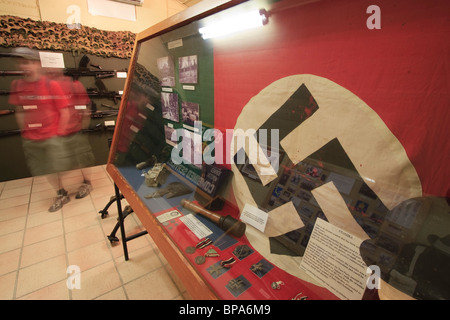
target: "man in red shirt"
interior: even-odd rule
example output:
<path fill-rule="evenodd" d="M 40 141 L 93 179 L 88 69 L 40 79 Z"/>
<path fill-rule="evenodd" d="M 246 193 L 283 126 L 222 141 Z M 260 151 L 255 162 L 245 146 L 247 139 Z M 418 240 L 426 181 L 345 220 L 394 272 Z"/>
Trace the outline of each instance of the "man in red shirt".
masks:
<path fill-rule="evenodd" d="M 90 107 L 91 101 L 82 83 L 69 77 L 64 75 L 63 69 L 57 68 L 46 69 L 46 75 L 51 79 L 57 82 L 60 86 L 70 104 L 68 110 L 70 117 L 70 122 L 66 123 L 65 127 L 61 128 L 59 132 L 60 140 L 64 143 L 66 152 L 65 158 L 70 162 L 70 169 L 79 169 L 94 166 L 95 160 L 87 135 L 81 133 L 81 129 L 86 129 L 89 125 L 91 112 Z M 76 196 L 77 200 L 88 195 L 92 189 L 89 176 L 89 171 L 82 171 L 83 181 L 77 192 Z M 63 186 L 63 179 L 62 174 L 59 174 L 60 180 L 60 186 Z"/>
<path fill-rule="evenodd" d="M 66 147 L 59 137 L 66 133 L 65 129 L 70 122 L 69 101 L 58 83 L 47 78 L 43 73 L 38 51 L 27 48 L 15 48 L 13 54 L 17 59 L 18 67 L 25 72 L 23 79 L 14 80 L 11 85 L 11 92 L 9 103 L 16 106 L 16 119 L 21 131 L 24 154 L 30 171 L 33 176 L 46 175 L 71 169 L 66 156 Z M 57 179 L 53 184 L 58 193 L 54 203 L 48 211 L 58 211 L 62 206 L 70 200 L 65 189 L 59 186 Z"/>

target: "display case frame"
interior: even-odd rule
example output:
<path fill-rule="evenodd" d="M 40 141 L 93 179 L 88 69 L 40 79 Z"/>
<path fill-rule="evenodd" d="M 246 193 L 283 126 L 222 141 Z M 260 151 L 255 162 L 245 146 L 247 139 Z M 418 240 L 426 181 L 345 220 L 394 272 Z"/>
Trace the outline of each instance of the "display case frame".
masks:
<path fill-rule="evenodd" d="M 404 270 L 411 248 L 422 247 L 433 251 L 437 242 L 448 243 L 445 228 L 450 222 L 446 216 L 445 179 L 429 180 L 412 151 L 419 147 L 431 162 L 444 158 L 437 152 L 443 145 L 441 140 L 429 145 L 412 146 L 402 129 L 406 126 L 383 105 L 388 100 L 406 110 L 420 104 L 421 93 L 416 89 L 416 103 L 393 102 L 400 93 L 384 88 L 385 99 L 371 89 L 387 65 L 406 76 L 398 78 L 405 87 L 401 93 L 406 102 L 414 85 L 404 59 L 407 54 L 411 64 L 420 63 L 410 51 L 419 48 L 416 43 L 427 42 L 418 28 L 410 28 L 412 41 L 400 52 L 370 66 L 371 73 L 360 68 L 359 62 L 373 62 L 380 44 L 397 51 L 397 32 L 404 32 L 402 23 L 389 25 L 393 39 L 386 40 L 386 33 L 375 34 L 369 26 L 370 18 L 354 1 L 341 2 L 342 8 L 333 2 L 285 0 L 225 1 L 204 1 L 142 32 L 137 36 L 107 167 L 116 187 L 116 199 L 123 195 L 193 299 L 378 299 L 380 278 L 390 282 L 384 285 L 391 298 L 439 298 L 448 296 L 448 290 L 433 279 L 433 291 L 416 284 L 420 281 Z M 252 9 L 264 18 L 262 31 L 232 36 L 223 42 L 201 39 L 200 25 Z M 205 261 L 206 249 L 199 250 L 204 238 L 193 231 L 198 225 L 184 217 L 198 209 L 185 203 L 200 206 L 200 225 L 212 230 L 213 258 Z M 211 193 L 201 186 L 209 169 L 224 173 L 223 181 L 214 186 L 225 188 Z M 247 224 L 245 236 L 236 236 L 230 228 L 221 230 L 226 215 Z M 356 62 L 350 44 L 365 43 L 358 48 L 367 56 Z M 173 183 L 180 183 L 173 200 L 164 199 Z M 189 250 L 196 245 L 204 259 L 198 262 Z M 438 12 L 421 2 L 411 9 Z M 243 131 L 249 145 L 240 145 L 236 133 Z M 196 162 L 196 141 L 201 143 L 201 162 Z M 239 259 L 241 246 L 245 247 L 251 259 Z M 215 162 L 204 158 L 213 145 Z M 160 217 L 173 211 L 176 218 L 162 221 Z M 234 265 L 225 267 L 234 272 L 217 271 L 229 260 Z M 425 270 L 424 279 L 429 276 L 430 266 L 423 262 Z M 345 63 L 343 67 L 331 62 L 337 57 Z M 299 26 L 304 27 L 297 36 L 292 29 Z M 224 238 L 229 241 L 223 246 L 215 240 Z M 261 148 L 251 149 L 254 139 Z M 346 72 L 348 66 L 353 68 L 354 76 Z M 421 76 L 429 80 L 430 75 L 422 71 Z M 372 272 L 374 283 L 366 282 Z M 427 27 L 428 21 L 415 21 Z M 185 148 L 184 141 L 195 141 Z M 314 49 L 318 56 L 310 58 Z M 338 270 L 331 274 L 328 269 Z"/>

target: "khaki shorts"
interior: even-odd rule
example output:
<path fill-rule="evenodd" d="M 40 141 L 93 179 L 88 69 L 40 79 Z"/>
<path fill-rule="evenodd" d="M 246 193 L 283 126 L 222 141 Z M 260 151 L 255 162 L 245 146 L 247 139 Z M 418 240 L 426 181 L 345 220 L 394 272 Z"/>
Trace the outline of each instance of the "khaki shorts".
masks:
<path fill-rule="evenodd" d="M 87 134 L 80 133 L 76 133 L 71 135 L 59 138 L 65 147 L 60 150 L 66 153 L 62 154 L 58 158 L 63 158 L 69 157 L 70 159 L 71 169 L 89 167 L 95 165 L 95 158 L 92 151 L 88 138 Z M 69 162 L 68 160 L 65 162 Z"/>
<path fill-rule="evenodd" d="M 46 140 L 38 141 L 26 139 L 22 139 L 23 148 L 26 161 L 31 174 L 35 176 L 70 170 L 83 167 L 92 166 L 95 161 L 88 139 L 80 133 L 62 137 L 54 137 Z"/>

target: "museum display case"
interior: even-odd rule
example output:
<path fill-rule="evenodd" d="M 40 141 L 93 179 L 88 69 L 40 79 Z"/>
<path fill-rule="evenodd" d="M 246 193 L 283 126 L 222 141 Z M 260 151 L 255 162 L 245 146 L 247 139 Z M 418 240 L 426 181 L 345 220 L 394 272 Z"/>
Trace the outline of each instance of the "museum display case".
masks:
<path fill-rule="evenodd" d="M 423 36 L 420 26 L 429 26 L 429 20 L 420 17 L 410 28 L 410 15 L 400 10 L 394 12 L 403 19 L 386 19 L 382 29 L 377 28 L 377 8 L 393 13 L 393 3 L 383 2 L 376 8 L 353 1 L 343 2 L 282 0 L 228 1 L 205 1 L 140 33 L 136 40 L 107 167 L 118 191 L 124 196 L 166 259 L 194 299 L 367 299 L 390 298 L 449 299 L 449 209 L 446 196 L 448 185 L 445 168 L 431 180 L 421 163 L 426 163 L 439 171 L 446 156 L 438 152 L 446 149 L 439 132 L 428 132 L 428 142 L 412 137 L 409 130 L 442 121 L 438 113 L 404 123 L 402 115 L 417 111 L 425 98 L 410 69 L 411 64 L 425 81 L 431 77 L 426 66 L 436 60 L 416 57 L 415 51 L 442 36 L 441 32 L 429 32 L 430 39 Z M 438 5 L 430 7 L 423 1 L 410 6 L 410 12 L 429 12 L 438 21 L 446 21 Z M 435 107 L 446 95 L 425 95 Z M 408 32 L 409 38 L 399 46 L 400 32 Z M 445 92 L 439 85 L 429 91 Z"/>

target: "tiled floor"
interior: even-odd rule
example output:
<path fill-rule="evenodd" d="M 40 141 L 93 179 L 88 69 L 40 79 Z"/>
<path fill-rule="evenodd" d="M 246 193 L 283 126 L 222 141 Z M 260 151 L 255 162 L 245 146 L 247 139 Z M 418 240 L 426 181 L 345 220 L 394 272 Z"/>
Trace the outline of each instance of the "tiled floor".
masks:
<path fill-rule="evenodd" d="M 117 222 L 117 209 L 115 203 L 108 209 L 109 215 L 103 220 L 98 212 L 103 209 L 114 193 L 113 183 L 103 166 L 95 167 L 67 172 L 65 180 L 71 199 L 61 210 L 53 213 L 48 212 L 55 194 L 45 176 L 0 182 L 0 299 L 6 300 L 15 299 L 131 299 L 156 299 L 160 300 L 185 299 L 190 297 L 148 234 L 128 242 L 127 241 L 130 259 L 125 262 L 121 242 L 112 245 L 107 238 Z M 84 175 L 90 175 L 93 189 L 89 196 L 82 199 L 75 199 L 75 194 Z M 126 234 L 132 234 L 143 229 L 137 217 L 132 213 L 125 220 Z M 78 266 L 81 272 L 79 277 L 75 279 L 75 273 L 68 266 Z M 122 209 L 127 205 L 126 201 L 122 199 Z M 68 288 L 68 279 L 73 289 Z M 116 233 L 120 240 L 120 231 Z"/>

